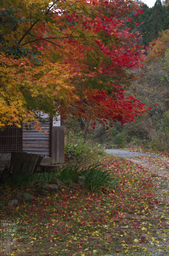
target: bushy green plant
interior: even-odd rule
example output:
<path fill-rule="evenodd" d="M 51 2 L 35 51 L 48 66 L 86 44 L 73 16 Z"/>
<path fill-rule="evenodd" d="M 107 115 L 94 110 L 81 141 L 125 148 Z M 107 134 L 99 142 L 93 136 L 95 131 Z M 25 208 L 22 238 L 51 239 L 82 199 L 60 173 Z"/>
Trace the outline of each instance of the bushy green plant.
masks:
<path fill-rule="evenodd" d="M 99 189 L 104 187 L 108 188 L 116 186 L 118 184 L 119 180 L 113 180 L 113 179 L 110 174 L 108 170 L 103 170 L 103 166 L 101 165 L 91 165 L 86 169 L 81 171 L 81 175 L 85 177 L 84 184 L 84 186 L 88 189 L 89 189 L 93 192 L 95 192 L 99 190 Z"/>
<path fill-rule="evenodd" d="M 23 166 L 19 175 L 10 177 L 6 182 L 5 185 L 9 185 L 10 186 L 12 185 L 16 187 L 16 188 L 21 186 L 23 183 L 27 183 L 29 179 L 33 174 L 27 173 L 25 173 L 25 166 Z"/>
<path fill-rule="evenodd" d="M 116 136 L 115 136 L 113 141 L 116 147 L 117 149 L 117 147 L 120 148 L 124 148 L 126 145 L 126 132 L 124 131 L 117 133 Z"/>
<path fill-rule="evenodd" d="M 68 185 L 74 183 L 78 183 L 80 177 L 84 177 L 84 187 L 89 190 L 93 192 L 97 192 L 98 191 L 102 188 L 107 188 L 105 189 L 111 188 L 117 185 L 119 181 L 118 180 L 114 180 L 108 170 L 103 170 L 103 166 L 101 165 L 91 165 L 88 167 L 84 169 L 80 169 L 82 168 L 78 165 L 74 166 L 71 166 L 64 168 L 61 172 L 57 174 L 57 178 L 58 178 L 63 182 Z"/>
<path fill-rule="evenodd" d="M 75 166 L 68 166 L 64 168 L 61 172 L 56 175 L 58 179 L 59 179 L 66 184 L 77 183 L 79 179 L 79 168 L 81 167 L 76 164 Z"/>
<path fill-rule="evenodd" d="M 100 146 L 85 140 L 82 136 L 82 133 L 77 133 L 76 135 L 72 132 L 70 131 L 65 137 L 65 163 L 69 165 L 81 164 L 82 165 L 88 164 L 96 160 L 96 159 L 100 153 L 104 151 L 103 150 Z"/>
<path fill-rule="evenodd" d="M 12 185 L 16 187 L 16 188 L 27 184 L 32 184 L 36 183 L 37 184 L 41 184 L 50 183 L 51 180 L 53 176 L 56 176 L 56 170 L 55 170 L 52 172 L 47 172 L 47 170 L 44 171 L 46 172 L 39 172 L 31 174 L 27 173 L 26 172 L 23 176 L 22 174 L 26 171 L 25 170 L 23 167 L 20 175 L 16 176 L 17 177 L 12 176 L 12 177 L 8 179 L 5 185 Z"/>
<path fill-rule="evenodd" d="M 70 131 L 68 135 L 66 136 L 65 141 L 65 153 L 69 153 L 76 157 L 78 157 L 85 153 L 87 153 L 87 150 L 90 151 L 88 148 L 86 142 L 85 144 L 85 140 L 82 136 L 82 134 L 80 131 L 79 133 L 75 135 L 74 133 Z"/>
<path fill-rule="evenodd" d="M 45 172 L 40 172 L 36 173 L 29 177 L 28 182 L 28 183 L 32 184 L 34 183 L 41 184 L 50 183 L 53 176 L 54 178 L 57 174 L 57 171 L 55 170 L 51 171 L 53 172 L 48 172 L 46 169 Z"/>

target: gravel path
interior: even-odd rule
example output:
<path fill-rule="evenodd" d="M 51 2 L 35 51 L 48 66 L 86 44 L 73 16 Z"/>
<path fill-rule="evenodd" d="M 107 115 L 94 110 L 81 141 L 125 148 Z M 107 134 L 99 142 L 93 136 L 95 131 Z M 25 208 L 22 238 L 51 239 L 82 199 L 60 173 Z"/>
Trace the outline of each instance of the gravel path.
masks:
<path fill-rule="evenodd" d="M 105 150 L 106 153 L 118 156 L 118 157 L 127 158 L 131 158 L 141 156 L 148 156 L 153 157 L 160 158 L 160 156 L 154 154 L 144 153 L 138 152 L 134 152 L 123 150 L 115 150 L 109 149 L 111 150 Z"/>

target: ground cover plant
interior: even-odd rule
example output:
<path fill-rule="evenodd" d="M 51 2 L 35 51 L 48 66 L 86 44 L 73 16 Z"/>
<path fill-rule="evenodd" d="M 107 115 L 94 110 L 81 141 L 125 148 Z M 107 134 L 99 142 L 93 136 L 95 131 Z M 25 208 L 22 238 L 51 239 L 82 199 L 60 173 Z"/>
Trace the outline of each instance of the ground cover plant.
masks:
<path fill-rule="evenodd" d="M 168 240 L 169 230 L 168 205 L 165 201 L 161 202 L 158 198 L 157 187 L 163 186 L 164 178 L 157 175 L 153 175 L 149 170 L 135 163 L 121 159 L 108 156 L 99 160 L 102 164 L 104 170 L 109 170 L 114 179 L 120 179 L 119 184 L 107 193 L 94 193 L 76 184 L 71 186 L 62 188 L 58 193 L 42 190 L 39 185 L 28 185 L 24 190 L 34 195 L 36 199 L 30 203 L 20 203 L 15 206 L 3 206 L 0 213 L 1 225 L 1 249 L 1 255 L 8 255 L 6 251 L 10 244 L 10 255 L 105 255 L 169 255 L 169 247 Z M 1 197 L 6 200 L 14 199 L 15 194 L 20 190 L 13 192 L 14 187 L 7 187 L 2 190 Z M 154 168 L 156 163 L 153 162 Z M 160 215 L 158 210 L 161 209 Z"/>
<path fill-rule="evenodd" d="M 119 183 L 119 179 L 114 180 L 114 178 L 111 174 L 110 170 L 104 170 L 104 166 L 103 165 L 99 165 L 93 164 L 88 166 L 84 168 L 81 167 L 76 164 L 75 166 L 67 166 L 58 173 L 56 175 L 57 178 L 69 186 L 71 185 L 80 184 L 85 188 L 92 192 L 98 192 L 105 191 L 109 192 L 109 190 L 113 188 Z"/>

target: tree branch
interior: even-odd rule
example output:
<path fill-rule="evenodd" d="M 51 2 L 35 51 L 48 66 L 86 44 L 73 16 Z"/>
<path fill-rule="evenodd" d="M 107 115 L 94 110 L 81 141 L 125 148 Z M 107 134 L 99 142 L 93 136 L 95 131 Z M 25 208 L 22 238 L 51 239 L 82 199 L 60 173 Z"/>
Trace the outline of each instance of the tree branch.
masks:
<path fill-rule="evenodd" d="M 65 49 L 63 47 L 49 40 L 46 40 L 46 41 L 55 45 L 63 49 Z M 73 53 L 71 51 L 70 53 L 73 55 Z"/>
<path fill-rule="evenodd" d="M 26 32 L 21 38 L 18 43 L 19 45 L 22 41 L 26 36 L 32 29 L 37 23 L 38 22 L 40 21 L 40 18 L 36 20 Z M 51 9 L 56 3 L 58 0 L 56 0 L 55 3 L 54 2 L 50 8 L 49 8 L 45 14 L 46 16 L 48 14 Z"/>

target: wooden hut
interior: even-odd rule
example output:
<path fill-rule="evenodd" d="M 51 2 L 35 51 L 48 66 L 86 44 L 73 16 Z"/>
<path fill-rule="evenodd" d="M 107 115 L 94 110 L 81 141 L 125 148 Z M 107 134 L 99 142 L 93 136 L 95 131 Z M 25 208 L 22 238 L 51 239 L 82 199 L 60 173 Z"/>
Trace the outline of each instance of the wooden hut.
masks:
<path fill-rule="evenodd" d="M 22 124 L 22 129 L 15 126 L 7 126 L 5 130 L 0 132 L 0 169 L 2 170 L 4 167 L 4 165 L 9 165 L 10 160 L 11 156 L 11 152 L 24 152 L 39 155 L 43 157 L 41 165 L 56 165 L 60 164 L 64 162 L 64 126 L 62 126 L 62 122 L 60 117 L 50 119 L 46 113 L 45 115 L 41 115 L 41 119 L 40 124 L 41 128 L 41 132 L 38 131 L 34 125 L 35 124 L 28 125 L 25 123 Z"/>

